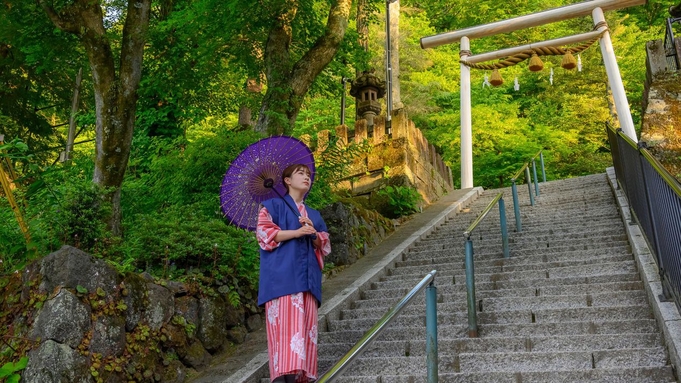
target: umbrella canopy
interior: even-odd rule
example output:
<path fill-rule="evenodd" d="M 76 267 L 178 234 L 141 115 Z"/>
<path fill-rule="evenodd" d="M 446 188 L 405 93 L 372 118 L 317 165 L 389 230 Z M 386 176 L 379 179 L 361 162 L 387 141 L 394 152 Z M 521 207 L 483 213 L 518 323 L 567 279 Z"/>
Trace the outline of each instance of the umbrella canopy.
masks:
<path fill-rule="evenodd" d="M 231 223 L 247 230 L 254 231 L 257 225 L 257 217 L 260 203 L 265 200 L 286 194 L 286 189 L 283 183 L 282 174 L 287 167 L 294 164 L 306 164 L 310 170 L 310 183 L 314 181 L 315 166 L 312 152 L 303 142 L 296 138 L 287 136 L 274 136 L 259 140 L 245 148 L 230 165 L 223 179 L 220 195 L 221 208 L 226 217 Z"/>

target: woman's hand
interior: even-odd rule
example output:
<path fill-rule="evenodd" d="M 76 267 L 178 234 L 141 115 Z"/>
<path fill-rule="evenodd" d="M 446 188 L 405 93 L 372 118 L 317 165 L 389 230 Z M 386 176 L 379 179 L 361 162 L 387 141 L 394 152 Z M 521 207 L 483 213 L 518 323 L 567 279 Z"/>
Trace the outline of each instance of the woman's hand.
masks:
<path fill-rule="evenodd" d="M 314 228 L 314 225 L 312 221 L 307 217 L 299 216 L 299 221 L 301 225 L 305 226 L 309 226 Z"/>
<path fill-rule="evenodd" d="M 315 228 L 311 225 L 306 225 L 304 224 L 301 228 L 297 229 L 296 232 L 298 234 L 297 237 L 301 237 L 307 235 L 311 235 L 316 234 L 316 232 Z"/>

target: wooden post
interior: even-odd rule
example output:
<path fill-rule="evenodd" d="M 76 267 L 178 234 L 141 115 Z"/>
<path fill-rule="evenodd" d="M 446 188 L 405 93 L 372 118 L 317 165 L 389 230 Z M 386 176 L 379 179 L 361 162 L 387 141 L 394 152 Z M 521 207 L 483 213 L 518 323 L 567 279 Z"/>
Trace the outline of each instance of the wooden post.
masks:
<path fill-rule="evenodd" d="M 0 183 L 2 187 L 8 201 L 15 215 L 16 219 L 25 238 L 27 244 L 29 244 L 31 240 L 30 233 L 21 213 L 20 209 L 15 200 L 13 194 L 12 189 L 8 175 L 3 169 L 3 165 L 5 161 L 0 161 Z M 5 136 L 0 135 L 0 145 L 4 144 L 2 140 Z"/>
<path fill-rule="evenodd" d="M 80 68 L 77 75 L 73 98 L 72 102 L 71 111 L 69 122 L 69 128 L 68 132 L 66 148 L 64 157 L 63 162 L 70 160 L 75 138 L 75 128 L 76 126 L 75 117 L 78 110 L 79 96 L 79 91 L 82 78 L 82 68 Z"/>

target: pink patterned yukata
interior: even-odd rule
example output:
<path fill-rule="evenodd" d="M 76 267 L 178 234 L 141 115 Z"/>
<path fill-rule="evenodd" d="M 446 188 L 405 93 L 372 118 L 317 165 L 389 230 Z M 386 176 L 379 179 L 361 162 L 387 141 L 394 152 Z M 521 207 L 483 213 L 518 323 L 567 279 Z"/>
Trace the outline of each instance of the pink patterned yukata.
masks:
<path fill-rule="evenodd" d="M 279 297 L 268 301 L 265 305 L 270 377 L 271 381 L 282 375 L 296 374 L 296 382 L 306 383 L 317 379 L 317 324 L 318 302 L 309 291 L 305 291 Z M 273 221 L 267 209 L 263 207 L 259 213 L 256 235 L 260 246 L 263 250 L 270 251 L 274 250 L 281 244 L 273 239 L 281 229 Z M 323 257 L 329 254 L 331 250 L 328 232 L 316 232 L 322 244 L 321 248 L 315 248 L 315 253 L 320 269 L 323 269 Z M 307 212 L 303 203 L 297 205 L 301 215 L 307 217 Z"/>

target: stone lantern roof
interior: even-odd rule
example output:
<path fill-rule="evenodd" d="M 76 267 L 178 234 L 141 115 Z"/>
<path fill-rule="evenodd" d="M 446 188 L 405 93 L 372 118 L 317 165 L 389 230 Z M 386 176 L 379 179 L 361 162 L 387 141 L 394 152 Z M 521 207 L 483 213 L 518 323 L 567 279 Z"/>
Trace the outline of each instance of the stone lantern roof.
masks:
<path fill-rule="evenodd" d="M 376 98 L 380 98 L 384 97 L 385 93 L 385 81 L 379 78 L 374 75 L 375 69 L 371 69 L 366 71 L 365 71 L 357 78 L 351 83 L 350 95 L 361 100 L 362 98 L 362 93 L 366 91 L 371 88 L 376 92 Z"/>

